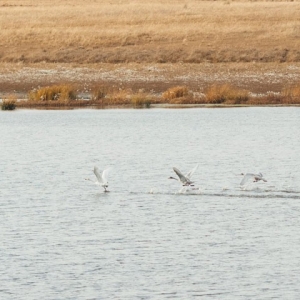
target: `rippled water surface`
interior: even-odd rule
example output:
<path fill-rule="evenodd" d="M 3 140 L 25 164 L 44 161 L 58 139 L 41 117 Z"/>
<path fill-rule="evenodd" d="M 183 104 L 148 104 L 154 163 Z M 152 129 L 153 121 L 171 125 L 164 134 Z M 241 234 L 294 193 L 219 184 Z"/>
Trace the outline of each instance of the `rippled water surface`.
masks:
<path fill-rule="evenodd" d="M 171 109 L 130 110 L 82 110 L 60 111 L 19 110 L 12 112 L 0 112 L 1 148 L 0 173 L 0 299 L 300 299 L 299 277 L 300 273 L 300 108 L 287 108 Z M 169 180 L 168 176 L 176 176 L 171 167 L 175 166 L 186 173 L 198 163 L 199 167 L 193 177 L 198 189 L 179 193 L 180 185 L 174 180 Z M 96 164 L 100 169 L 111 167 L 108 194 L 85 178 L 95 179 L 93 169 Z M 262 172 L 268 182 L 249 183 L 243 190 L 239 185 L 242 172 Z"/>

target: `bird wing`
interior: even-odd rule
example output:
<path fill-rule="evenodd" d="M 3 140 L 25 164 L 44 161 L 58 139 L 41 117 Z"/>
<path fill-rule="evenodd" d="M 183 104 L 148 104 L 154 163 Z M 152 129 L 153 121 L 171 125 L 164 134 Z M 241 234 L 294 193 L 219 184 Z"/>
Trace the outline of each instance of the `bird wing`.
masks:
<path fill-rule="evenodd" d="M 97 179 L 99 183 L 103 183 L 103 181 L 102 177 L 101 172 L 98 167 L 95 166 L 94 169 L 94 173 L 97 178 Z"/>
<path fill-rule="evenodd" d="M 102 174 L 102 177 L 103 183 L 107 184 L 108 180 L 108 176 L 110 169 L 105 169 Z"/>
<path fill-rule="evenodd" d="M 187 177 L 185 178 L 191 179 L 192 176 L 197 169 L 199 165 L 198 164 L 184 176 Z"/>
<path fill-rule="evenodd" d="M 241 182 L 240 181 L 240 185 L 244 185 L 250 178 L 254 178 L 255 174 L 248 173 L 246 174 L 245 174 Z"/>
<path fill-rule="evenodd" d="M 265 182 L 267 182 L 267 180 L 263 178 L 263 174 L 261 173 L 257 174 L 261 177 L 259 178 Z"/>
<path fill-rule="evenodd" d="M 174 172 L 176 173 L 182 183 L 188 182 L 187 181 L 187 179 L 177 168 L 173 167 Z"/>

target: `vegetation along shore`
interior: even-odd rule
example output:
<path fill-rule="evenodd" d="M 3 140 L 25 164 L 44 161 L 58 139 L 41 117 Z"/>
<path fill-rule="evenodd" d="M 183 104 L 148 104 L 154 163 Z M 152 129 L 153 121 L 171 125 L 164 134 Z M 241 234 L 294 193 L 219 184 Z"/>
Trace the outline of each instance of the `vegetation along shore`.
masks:
<path fill-rule="evenodd" d="M 148 1 L 68 0 L 63 2 L 56 0 L 11 0 L 0 3 L 0 97 L 3 109 L 12 109 L 16 107 L 72 107 L 95 106 L 99 107 L 118 106 L 148 107 L 157 103 L 176 104 L 276 105 L 298 105 L 300 85 L 300 1 L 168 1 Z"/>

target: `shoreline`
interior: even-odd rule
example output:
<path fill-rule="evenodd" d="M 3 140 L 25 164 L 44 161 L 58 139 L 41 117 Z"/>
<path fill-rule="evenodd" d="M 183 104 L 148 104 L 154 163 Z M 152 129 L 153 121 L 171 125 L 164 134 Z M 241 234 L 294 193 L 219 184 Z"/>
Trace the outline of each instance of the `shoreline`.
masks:
<path fill-rule="evenodd" d="M 234 104 L 152 104 L 150 108 L 140 107 L 135 107 L 128 105 L 114 105 L 116 106 L 111 105 L 103 107 L 98 106 L 94 105 L 88 106 L 75 106 L 71 107 L 67 106 L 38 106 L 20 107 L 16 107 L 17 110 L 89 110 L 87 109 L 94 110 L 122 110 L 133 109 L 137 110 L 146 109 L 178 109 L 211 108 L 211 109 L 218 108 L 229 108 L 227 109 L 234 108 L 278 108 L 283 107 L 281 108 L 292 107 L 300 107 L 300 104 L 270 104 L 256 105 Z"/>
<path fill-rule="evenodd" d="M 22 100 L 25 107 L 32 108 L 42 108 L 46 109 L 53 106 L 57 109 L 62 109 L 82 106 L 87 107 L 95 106 L 94 103 L 88 103 L 84 101 L 91 101 L 93 89 L 100 86 L 111 90 L 124 92 L 121 99 L 110 101 L 103 98 L 101 104 L 96 103 L 96 107 L 123 107 L 127 105 L 132 108 L 132 96 L 140 94 L 151 99 L 151 107 L 157 104 L 173 107 L 177 105 L 184 107 L 191 105 L 195 107 L 214 107 L 265 106 L 298 106 L 300 99 L 286 101 L 282 95 L 283 89 L 295 85 L 300 86 L 300 63 L 211 63 L 189 64 L 184 63 L 164 64 L 141 64 L 133 63 L 111 64 L 63 64 L 41 63 L 36 64 L 16 63 L 0 63 L 0 100 L 12 97 L 16 100 Z M 65 105 L 45 103 L 25 103 L 29 98 L 29 92 L 41 88 L 60 84 L 72 86 L 77 95 L 78 102 L 69 102 Z M 204 101 L 206 88 L 214 85 L 230 85 L 237 89 L 247 91 L 251 101 L 240 101 L 232 100 L 221 103 Z M 175 99 L 163 99 L 163 94 L 168 90 L 179 86 L 186 87 L 189 92 L 188 97 Z"/>

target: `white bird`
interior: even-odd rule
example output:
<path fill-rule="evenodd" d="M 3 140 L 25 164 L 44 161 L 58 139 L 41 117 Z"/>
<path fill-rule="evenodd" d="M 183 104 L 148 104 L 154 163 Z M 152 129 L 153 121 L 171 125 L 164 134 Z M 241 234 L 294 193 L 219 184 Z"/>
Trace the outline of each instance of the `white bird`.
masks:
<path fill-rule="evenodd" d="M 104 188 L 104 192 L 108 192 L 107 187 L 108 189 L 108 182 L 107 177 L 109 169 L 104 170 L 101 174 L 101 172 L 98 167 L 95 166 L 94 169 L 94 173 L 97 179 L 97 181 L 93 183 L 100 185 Z M 90 179 L 85 179 L 88 180 L 93 181 Z"/>
<path fill-rule="evenodd" d="M 254 181 L 252 182 L 257 182 L 261 180 L 265 182 L 266 182 L 268 181 L 264 178 L 263 177 L 262 173 L 254 174 L 250 173 L 246 173 L 246 174 L 241 173 L 241 175 L 245 175 L 244 176 L 241 182 L 240 181 L 240 185 L 244 185 L 248 180 L 252 179 Z"/>
<path fill-rule="evenodd" d="M 191 181 L 191 177 L 197 169 L 198 167 L 198 163 L 194 168 L 185 175 L 182 174 L 177 168 L 173 167 L 174 172 L 176 173 L 179 178 L 169 177 L 169 179 L 173 179 L 181 182 L 183 186 L 194 186 L 193 183 L 195 183 Z"/>

